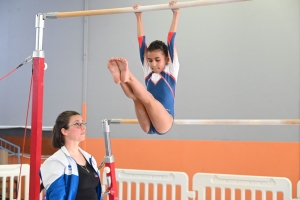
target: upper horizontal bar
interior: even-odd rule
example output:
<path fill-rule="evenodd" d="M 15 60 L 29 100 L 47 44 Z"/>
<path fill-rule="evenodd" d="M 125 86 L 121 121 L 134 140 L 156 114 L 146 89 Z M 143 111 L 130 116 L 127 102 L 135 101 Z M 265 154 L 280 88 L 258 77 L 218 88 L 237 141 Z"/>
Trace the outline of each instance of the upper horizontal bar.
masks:
<path fill-rule="evenodd" d="M 162 4 L 145 6 L 141 6 L 137 9 L 136 10 L 131 7 L 117 8 L 108 9 L 96 10 L 74 11 L 70 12 L 56 12 L 44 13 L 44 17 L 47 18 L 51 19 L 62 18 L 74 17 L 89 16 L 101 15 L 116 14 L 126 13 L 141 12 L 147 11 L 162 10 L 177 8 L 183 8 L 200 6 L 211 5 L 229 3 L 245 1 L 250 1 L 248 0 L 197 0 L 195 1 L 181 2 L 177 2 L 174 6 L 170 7 L 169 4 Z"/>
<path fill-rule="evenodd" d="M 184 125 L 300 125 L 300 119 L 251 119 L 247 120 L 243 119 L 242 120 L 234 119 L 227 119 L 223 120 L 219 119 L 212 120 L 204 119 L 206 120 L 196 119 L 175 119 L 173 124 Z M 112 120 L 108 120 L 110 124 L 138 124 L 138 120 L 136 119 L 110 119 Z"/>
<path fill-rule="evenodd" d="M 15 125 L 8 126 L 4 125 L 0 125 L 0 129 L 12 129 L 25 128 L 25 126 L 23 125 L 17 125 L 13 126 Z M 51 131 L 53 130 L 53 126 L 42 126 L 42 130 L 45 131 Z M 27 129 L 31 129 L 31 126 L 26 126 Z"/>

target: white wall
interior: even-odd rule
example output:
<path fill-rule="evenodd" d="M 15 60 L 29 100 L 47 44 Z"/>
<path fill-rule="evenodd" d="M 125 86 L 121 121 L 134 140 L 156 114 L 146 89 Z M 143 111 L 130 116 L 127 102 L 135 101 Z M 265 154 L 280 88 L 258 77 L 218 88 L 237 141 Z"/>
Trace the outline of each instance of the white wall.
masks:
<path fill-rule="evenodd" d="M 175 107 L 175 119 L 290 119 L 299 118 L 299 92 L 300 40 L 300 2 L 296 0 L 262 0 L 182 9 L 181 12 L 176 40 L 181 67 L 178 79 Z M 135 118 L 133 103 L 126 98 L 119 86 L 115 85 L 106 67 L 107 60 L 111 57 L 121 56 L 127 58 L 134 74 L 142 81 L 143 75 L 140 65 L 136 33 L 135 17 L 133 13 L 124 14 L 88 17 L 88 86 L 87 105 L 88 137 L 102 137 L 101 120 L 105 118 Z M 44 47 L 48 68 L 45 72 L 44 111 L 43 126 L 52 126 L 58 114 L 67 109 L 81 111 L 82 96 L 83 52 L 83 37 L 84 17 L 60 19 L 47 19 L 45 24 Z M 0 78 L 18 65 L 35 50 L 35 17 L 37 13 L 84 10 L 84 1 L 64 0 L 41 1 L 37 2 L 32 0 L 22 1 L 0 1 Z M 250 126 L 174 126 L 170 132 L 163 136 L 149 136 L 143 133 L 137 125 L 111 127 L 112 137 L 175 139 L 280 141 L 299 141 L 299 126 Z M 31 69 L 31 64 L 27 64 L 0 82 L 0 125 L 23 125 L 25 121 Z M 144 12 L 143 17 L 148 43 L 155 39 L 165 40 L 172 16 L 171 10 Z M 135 3 L 145 5 L 164 4 L 169 2 L 156 0 L 124 1 L 115 1 L 89 0 L 89 9 L 101 9 L 121 7 L 129 7 Z"/>

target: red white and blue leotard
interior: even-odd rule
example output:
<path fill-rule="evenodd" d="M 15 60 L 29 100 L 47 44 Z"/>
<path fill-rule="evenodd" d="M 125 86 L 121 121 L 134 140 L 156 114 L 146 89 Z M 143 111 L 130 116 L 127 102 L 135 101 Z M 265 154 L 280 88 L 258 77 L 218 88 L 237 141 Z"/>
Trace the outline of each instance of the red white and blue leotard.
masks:
<path fill-rule="evenodd" d="M 152 94 L 155 99 L 159 101 L 172 116 L 174 119 L 174 107 L 175 91 L 178 73 L 179 71 L 179 65 L 176 48 L 175 44 L 175 40 L 176 32 L 169 32 L 168 37 L 168 48 L 170 60 L 163 71 L 158 74 L 153 72 L 148 64 L 147 59 L 145 55 L 147 48 L 145 36 L 141 36 L 138 38 L 140 51 L 140 57 L 142 64 L 144 73 L 145 83 L 148 91 Z"/>

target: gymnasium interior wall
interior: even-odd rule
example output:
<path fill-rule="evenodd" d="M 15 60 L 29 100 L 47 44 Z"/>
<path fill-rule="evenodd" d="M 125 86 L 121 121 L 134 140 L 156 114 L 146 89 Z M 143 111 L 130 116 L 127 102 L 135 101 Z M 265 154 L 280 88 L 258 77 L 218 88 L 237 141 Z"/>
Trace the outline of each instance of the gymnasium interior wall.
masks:
<path fill-rule="evenodd" d="M 255 0 L 235 3 L 181 9 L 176 40 L 180 65 L 175 104 L 175 118 L 180 119 L 299 119 L 300 43 L 300 2 L 296 0 L 283 1 L 279 0 Z M 87 124 L 87 134 L 86 145 L 87 151 L 93 154 L 100 164 L 105 154 L 101 120 L 115 118 L 135 118 L 133 103 L 123 93 L 119 85 L 115 85 L 106 67 L 107 61 L 110 57 L 124 57 L 128 60 L 130 69 L 140 81 L 144 81 L 139 56 L 135 17 L 133 13 L 82 18 L 47 19 L 45 23 L 43 47 L 48 68 L 45 72 L 43 126 L 52 127 L 59 113 L 65 110 L 75 110 L 81 112 L 83 95 L 84 46 L 87 46 Z M 288 177 L 292 182 L 294 198 L 296 195 L 296 182 L 300 180 L 299 167 L 299 126 L 198 126 L 176 125 L 165 135 L 161 136 L 144 134 L 138 125 L 111 125 L 112 150 L 117 168 L 161 170 L 186 172 L 191 179 L 193 174 L 200 172 Z M 84 10 L 86 2 L 82 0 L 20 1 L 0 1 L 0 78 L 25 60 L 35 49 L 35 15 L 39 13 Z M 31 73 L 31 63 L 23 66 L 0 82 L 0 126 L 25 126 Z M 156 39 L 166 40 L 172 17 L 171 10 L 143 12 L 143 19 L 148 43 Z M 165 4 L 169 2 L 160 0 L 118 1 L 88 0 L 89 10 L 124 7 L 129 7 L 136 3 L 143 5 Z M 0 129 L 0 137 L 22 146 L 24 129 Z M 50 144 L 51 132 L 44 131 L 43 136 L 43 155 L 49 155 L 55 151 Z M 29 153 L 30 132 L 26 141 L 25 153 Z M 88 28 L 84 34 L 84 24 L 88 22 Z M 29 126 L 32 119 L 29 114 Z"/>

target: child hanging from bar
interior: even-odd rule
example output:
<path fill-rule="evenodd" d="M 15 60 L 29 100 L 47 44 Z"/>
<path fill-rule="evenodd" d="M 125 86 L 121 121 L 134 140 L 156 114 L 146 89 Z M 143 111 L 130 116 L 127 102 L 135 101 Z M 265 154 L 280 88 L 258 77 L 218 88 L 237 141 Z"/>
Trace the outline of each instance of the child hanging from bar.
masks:
<path fill-rule="evenodd" d="M 154 41 L 147 47 L 145 39 L 145 34 L 142 21 L 142 12 L 135 12 L 137 23 L 137 30 L 140 53 L 140 58 L 143 66 L 145 82 L 147 89 L 141 84 L 129 70 L 127 61 L 123 58 L 111 58 L 108 62 L 108 68 L 112 74 L 115 83 L 120 84 L 126 96 L 134 101 L 136 116 L 143 131 L 149 134 L 163 134 L 169 131 L 172 126 L 174 119 L 174 106 L 175 90 L 179 67 L 178 59 L 175 44 L 175 38 L 179 14 L 179 9 L 172 9 L 173 15 L 171 26 L 168 35 L 168 45 L 161 41 L 157 40 Z M 175 5 L 178 1 L 171 1 L 169 4 L 170 8 Z M 136 4 L 132 7 L 137 10 L 140 5 Z"/>

